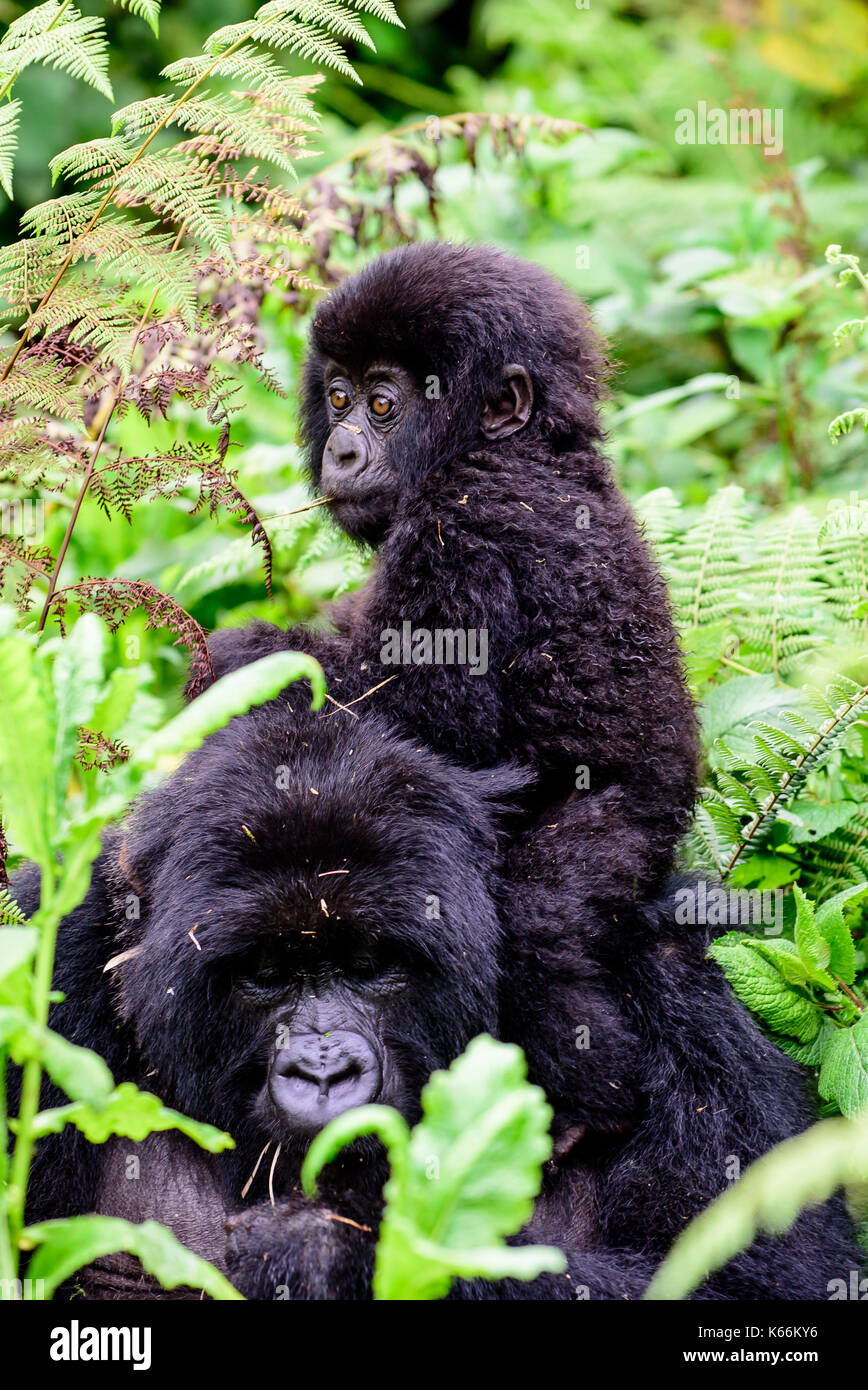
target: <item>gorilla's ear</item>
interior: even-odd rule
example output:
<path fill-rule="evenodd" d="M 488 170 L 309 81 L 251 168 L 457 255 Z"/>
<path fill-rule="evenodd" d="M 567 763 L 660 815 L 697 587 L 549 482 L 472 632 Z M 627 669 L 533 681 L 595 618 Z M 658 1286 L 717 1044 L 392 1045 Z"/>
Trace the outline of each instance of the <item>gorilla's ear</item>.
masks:
<path fill-rule="evenodd" d="M 147 899 L 150 883 L 150 870 L 161 851 L 165 849 L 165 836 L 164 827 L 155 825 L 151 830 L 140 829 L 134 821 L 124 826 L 124 832 L 114 856 L 114 876 L 118 887 L 122 890 L 131 890 L 142 901 Z"/>
<path fill-rule="evenodd" d="M 483 434 L 487 439 L 495 440 L 504 438 L 520 430 L 528 422 L 533 408 L 534 394 L 530 377 L 523 365 L 509 364 L 503 368 L 500 395 L 483 409 L 480 426 Z"/>

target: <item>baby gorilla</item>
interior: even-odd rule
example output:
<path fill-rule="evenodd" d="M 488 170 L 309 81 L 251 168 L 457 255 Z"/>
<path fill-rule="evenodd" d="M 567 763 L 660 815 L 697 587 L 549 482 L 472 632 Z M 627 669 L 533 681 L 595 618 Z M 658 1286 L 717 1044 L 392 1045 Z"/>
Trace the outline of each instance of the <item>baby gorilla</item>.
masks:
<path fill-rule="evenodd" d="M 467 771 L 395 737 L 372 716 L 358 723 L 296 712 L 278 700 L 238 718 L 206 741 L 164 786 L 142 799 L 127 822 L 108 836 L 86 900 L 61 925 L 55 985 L 66 997 L 53 1008 L 52 1026 L 105 1057 L 118 1080 L 132 1080 L 179 1110 L 231 1132 L 237 1149 L 212 1157 L 175 1132 L 91 1146 L 72 1126 L 39 1142 L 26 1215 L 31 1221 L 95 1211 L 136 1221 L 159 1219 L 255 1299 L 369 1299 L 386 1164 L 377 1140 L 367 1139 L 343 1151 L 323 1172 L 318 1201 L 301 1196 L 298 1173 L 311 1137 L 332 1115 L 367 1101 L 390 1103 L 415 1123 L 423 1084 L 482 1031 L 508 1037 L 502 999 L 520 994 L 537 946 L 531 917 L 521 955 L 502 941 L 498 920 L 503 884 L 498 820 L 522 779 L 512 770 Z M 463 1299 L 637 1298 L 682 1226 L 725 1186 L 733 1155 L 745 1164 L 811 1119 L 798 1069 L 758 1032 L 706 953 L 705 929 L 674 929 L 671 898 L 636 910 L 619 941 L 577 925 L 568 878 L 558 884 L 570 952 L 547 968 L 567 982 L 570 1010 L 550 1009 L 545 1032 L 559 1057 L 570 1043 L 575 1065 L 552 1097 L 554 1150 L 531 1221 L 517 1239 L 561 1246 L 569 1272 L 525 1282 L 457 1282 L 451 1297 Z M 805 1214 L 787 1237 L 759 1241 L 702 1287 L 703 1298 L 816 1298 L 857 1264 L 844 1211 L 837 1201 Z M 91 1298 L 169 1297 L 127 1256 L 100 1260 L 75 1278 Z M 37 876 L 28 868 L 14 888 L 27 913 L 38 905 Z M 65 1099 L 46 1085 L 46 1107 Z"/>

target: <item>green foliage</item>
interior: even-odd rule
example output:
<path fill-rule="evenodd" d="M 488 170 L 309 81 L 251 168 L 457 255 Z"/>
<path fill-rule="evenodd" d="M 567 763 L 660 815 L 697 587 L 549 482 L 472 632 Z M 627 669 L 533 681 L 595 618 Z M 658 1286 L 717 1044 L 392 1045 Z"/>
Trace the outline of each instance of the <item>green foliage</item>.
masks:
<path fill-rule="evenodd" d="M 446 1072 L 435 1072 L 422 1093 L 422 1118 L 411 1132 L 398 1112 L 382 1106 L 365 1106 L 335 1118 L 313 1141 L 301 1173 L 304 1190 L 314 1196 L 317 1174 L 344 1146 L 364 1134 L 376 1133 L 388 1150 L 391 1169 L 376 1255 L 374 1294 L 377 1299 L 419 1300 L 444 1298 L 454 1278 L 532 1279 L 544 1271 L 562 1272 L 566 1265 L 562 1253 L 549 1247 L 504 1245 L 504 1238 L 518 1231 L 529 1219 L 541 1181 L 541 1166 L 551 1155 L 550 1110 L 541 1091 L 526 1081 L 526 1065 L 521 1050 L 483 1035 L 475 1039 Z"/>
<path fill-rule="evenodd" d="M 788 1231 L 804 1207 L 826 1200 L 840 1186 L 868 1181 L 868 1116 L 863 1115 L 857 1122 L 839 1118 L 822 1121 L 804 1133 L 782 1143 L 752 1164 L 740 1180 L 702 1213 L 681 1233 L 645 1294 L 646 1299 L 682 1299 L 763 1232 L 776 1234 Z M 847 1271 L 841 1271 L 839 1298 L 849 1296 L 844 1285 Z M 830 1296 L 836 1296 L 830 1284 Z"/>
<path fill-rule="evenodd" d="M 864 498 L 866 318 L 840 298 L 866 286 L 858 255 L 866 246 L 860 179 L 868 21 L 857 0 L 794 0 L 787 10 L 760 0 L 738 16 L 603 0 L 565 20 L 562 0 L 541 0 L 531 26 L 519 0 L 480 0 L 470 48 L 460 47 L 456 4 L 406 7 L 404 33 L 389 5 L 308 0 L 261 7 L 237 0 L 173 7 L 156 47 L 158 0 L 120 0 L 133 17 L 111 25 L 116 118 L 105 122 L 109 70 L 103 21 L 54 0 L 27 9 L 0 41 L 0 188 L 23 202 L 22 236 L 0 251 L 7 343 L 0 361 L 0 500 L 42 502 L 44 530 L 0 526 L 2 592 L 49 632 L 84 607 L 101 614 L 112 630 L 63 651 L 55 637 L 38 676 L 0 644 L 0 681 L 22 707 L 2 789 L 7 812 L 16 807 L 13 854 L 54 849 L 43 811 L 57 821 L 71 878 L 55 908 L 68 910 L 86 879 L 92 822 L 118 811 L 146 775 L 129 760 L 175 712 L 181 660 L 168 628 L 204 662 L 204 629 L 257 616 L 293 624 L 362 579 L 367 562 L 308 503 L 292 404 L 313 279 L 326 285 L 394 241 L 432 234 L 494 242 L 548 266 L 589 299 L 621 365 L 609 421 L 617 476 L 634 497 L 667 569 L 694 691 L 701 703 L 708 780 L 688 848 L 694 867 L 720 871 L 733 889 L 785 893 L 781 937 L 729 933 L 714 952 L 771 1037 L 814 1069 L 825 1102 L 853 1114 L 864 1100 L 868 790 L 864 652 L 868 638 L 868 505 Z M 701 99 L 725 107 L 753 90 L 787 111 L 785 152 L 769 162 L 757 148 L 675 144 L 672 113 Z M 0 1009 L 31 1008 L 37 938 L 0 887 L 0 918 L 15 938 L 0 933 Z M 103 1073 L 82 1065 L 90 1096 L 58 1111 L 86 1127 L 158 1123 L 157 1099 L 140 1097 L 137 1120 Z M 74 1079 L 78 1061 L 12 1015 L 8 1036 Z"/>
<path fill-rule="evenodd" d="M 137 1257 L 145 1270 L 168 1289 L 184 1286 L 201 1289 L 216 1300 L 231 1301 L 242 1297 L 216 1268 L 184 1247 L 168 1228 L 150 1220 L 136 1225 L 118 1218 L 89 1215 L 43 1223 L 25 1228 L 22 1238 L 22 1248 L 35 1251 L 28 1266 L 29 1291 L 40 1288 L 44 1297 L 51 1298 L 58 1287 L 78 1269 L 108 1254 L 124 1251 Z"/>
<path fill-rule="evenodd" d="M 733 930 L 714 942 L 710 953 L 726 974 L 735 992 L 788 1053 L 807 1065 L 819 1067 L 819 1093 L 846 1116 L 855 1116 L 868 1105 L 868 1034 L 864 1006 L 852 990 L 856 975 L 854 943 L 843 913 L 846 904 L 865 897 L 868 883 L 844 889 L 817 908 L 796 885 L 794 892 L 797 911 L 792 938 L 761 938 Z"/>
<path fill-rule="evenodd" d="M 71 146 L 51 161 L 52 175 L 73 188 L 25 212 L 20 239 L 0 250 L 0 294 L 5 302 L 3 323 L 18 339 L 0 355 L 0 470 L 22 490 L 78 491 L 57 555 L 18 536 L 0 533 L 0 580 L 9 571 L 16 575 L 15 600 L 26 609 L 34 589 L 41 595 L 40 631 L 52 616 L 61 626 L 70 599 L 117 626 L 138 603 L 165 621 L 171 599 L 138 582 L 57 584 L 82 501 L 91 489 L 105 511 L 126 514 L 153 489 L 174 496 L 193 472 L 201 471 L 212 511 L 219 503 L 242 516 L 264 553 L 269 586 L 273 556 L 265 527 L 226 469 L 230 416 L 240 407 L 238 369 L 253 365 L 274 390 L 280 388 L 263 361 L 252 315 L 232 316 L 222 310 L 228 286 L 249 286 L 256 306 L 267 289 L 309 287 L 308 278 L 293 266 L 289 251 L 299 240 L 300 205 L 260 165 L 292 175 L 317 121 L 309 95 L 319 79 L 292 75 L 273 56 L 281 52 L 355 76 L 343 52 L 345 42 L 371 43 L 355 9 L 400 24 L 389 0 L 270 0 L 248 21 L 219 28 L 205 40 L 202 54 L 166 67 L 175 89 L 133 102 L 114 112 L 110 137 Z M 66 3 L 51 0 L 9 27 L 0 49 L 10 52 L 7 90 L 25 65 L 53 61 L 112 94 L 104 78 L 109 56 L 100 18 L 83 19 Z M 147 421 L 164 415 L 177 398 L 221 428 L 218 443 L 203 454 L 170 448 L 156 463 L 105 446 L 109 430 L 133 408 Z M 0 180 L 10 192 L 16 107 L 0 127 Z M 201 633 L 181 609 L 175 624 L 202 656 Z M 155 25 L 155 5 L 132 6 Z M 219 80 L 242 79 L 243 89 L 228 92 Z"/>
<path fill-rule="evenodd" d="M 110 1250 L 129 1250 L 168 1287 L 187 1282 L 221 1298 L 236 1296 L 222 1276 L 180 1247 L 168 1231 L 149 1222 L 143 1228 L 101 1218 L 77 1218 L 23 1230 L 24 1203 L 34 1144 L 42 1137 L 72 1123 L 94 1143 L 116 1134 L 138 1141 L 157 1130 L 176 1129 L 212 1153 L 232 1145 L 231 1137 L 164 1107 L 158 1098 L 125 1081 L 118 1085 L 98 1055 L 73 1044 L 48 1026 L 55 943 L 61 919 L 85 896 L 105 823 L 118 815 L 155 767 L 195 749 L 207 735 L 252 705 L 275 698 L 292 680 L 309 679 L 316 705 L 323 703 L 324 681 L 320 668 L 307 657 L 280 652 L 219 680 L 198 700 L 148 739 L 113 773 L 90 768 L 74 797 L 69 795 L 90 721 L 99 716 L 103 743 L 124 733 L 136 702 L 128 672 L 105 677 L 106 630 L 96 616 L 84 614 L 65 639 L 36 644 L 33 635 L 15 630 L 9 609 L 0 610 L 0 671 L 4 679 L 5 718 L 0 729 L 0 780 L 6 797 L 5 810 L 14 848 L 34 860 L 41 874 L 41 905 L 29 924 L 0 927 L 0 1074 L 9 1058 L 23 1068 L 19 1114 L 7 1121 L 4 1090 L 0 1096 L 0 1271 L 4 1289 L 15 1287 L 20 1252 L 38 1246 L 29 1277 L 44 1279 L 49 1293 L 75 1269 Z M 70 1104 L 40 1113 L 38 1106 L 43 1072 L 69 1097 Z M 15 1135 L 11 1161 L 6 1158 L 6 1127 Z M 21 916 L 6 910 L 7 921 Z"/>

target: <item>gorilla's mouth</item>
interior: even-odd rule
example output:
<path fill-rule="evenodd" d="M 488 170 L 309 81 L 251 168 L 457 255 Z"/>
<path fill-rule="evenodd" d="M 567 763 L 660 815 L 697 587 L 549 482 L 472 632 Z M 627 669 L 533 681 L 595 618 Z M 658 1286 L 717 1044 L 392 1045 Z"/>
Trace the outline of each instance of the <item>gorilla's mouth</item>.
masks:
<path fill-rule="evenodd" d="M 337 524 L 353 539 L 366 541 L 371 544 L 379 544 L 388 529 L 393 512 L 393 497 L 380 492 L 362 493 L 349 492 L 343 495 L 333 495 L 328 507 Z"/>
<path fill-rule="evenodd" d="M 325 1035 L 303 1034 L 293 1038 L 287 1046 L 276 1053 L 269 1070 L 267 1086 L 268 1095 L 282 1125 L 295 1136 L 307 1138 L 316 1133 L 339 1114 L 378 1098 L 382 1088 L 383 1072 L 377 1049 L 360 1033 L 337 1030 Z"/>

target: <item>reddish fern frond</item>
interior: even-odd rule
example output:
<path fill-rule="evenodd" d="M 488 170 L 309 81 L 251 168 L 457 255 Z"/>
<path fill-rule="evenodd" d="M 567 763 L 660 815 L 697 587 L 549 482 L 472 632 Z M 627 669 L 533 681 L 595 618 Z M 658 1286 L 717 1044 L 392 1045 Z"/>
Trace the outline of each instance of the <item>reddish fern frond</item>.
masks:
<path fill-rule="evenodd" d="M 4 591 L 8 585 L 11 589 L 11 600 L 19 611 L 23 613 L 30 607 L 32 588 L 40 580 L 48 581 L 53 560 L 49 547 L 32 543 L 23 535 L 0 533 L 0 592 Z"/>
<path fill-rule="evenodd" d="M 78 733 L 80 746 L 76 754 L 76 759 L 85 770 L 97 769 L 104 772 L 108 772 L 129 759 L 131 751 L 127 745 L 120 741 L 113 740 L 101 733 L 79 726 Z"/>
<path fill-rule="evenodd" d="M 212 519 L 221 508 L 252 529 L 251 540 L 262 547 L 266 586 L 271 594 L 274 557 L 271 545 L 258 511 L 239 486 L 237 472 L 226 467 L 225 460 L 229 445 L 229 425 L 224 425 L 216 450 L 206 444 L 175 444 L 169 450 L 142 456 L 120 456 L 95 470 L 91 483 L 91 493 L 107 517 L 119 513 L 130 523 L 135 505 L 161 498 L 172 499 L 192 491 L 190 516 L 206 510 Z"/>
<path fill-rule="evenodd" d="M 145 629 L 166 628 L 179 634 L 173 645 L 185 645 L 190 652 L 194 671 L 195 694 L 199 692 L 214 676 L 205 631 L 176 600 L 147 581 L 91 578 L 57 589 L 51 597 L 49 606 L 63 632 L 69 602 L 74 601 L 78 606 L 102 617 L 111 632 L 115 632 L 132 613 L 142 609 L 146 614 Z"/>
<path fill-rule="evenodd" d="M 338 257 L 341 237 L 346 236 L 360 249 L 418 239 L 421 232 L 418 218 L 398 204 L 397 193 L 402 184 L 417 182 L 425 190 L 428 215 L 437 228 L 440 198 L 436 181 L 446 140 L 458 142 L 458 152 L 476 169 L 480 139 L 488 137 L 495 158 L 522 157 L 532 132 L 542 138 L 565 139 L 589 131 L 572 121 L 530 115 L 518 117 L 486 112 L 464 112 L 446 118 L 428 117 L 375 139 L 350 156 L 321 171 L 302 186 L 299 196 L 305 207 L 304 227 L 306 246 L 300 258 L 301 268 L 330 286 L 338 282 L 344 273 Z"/>

